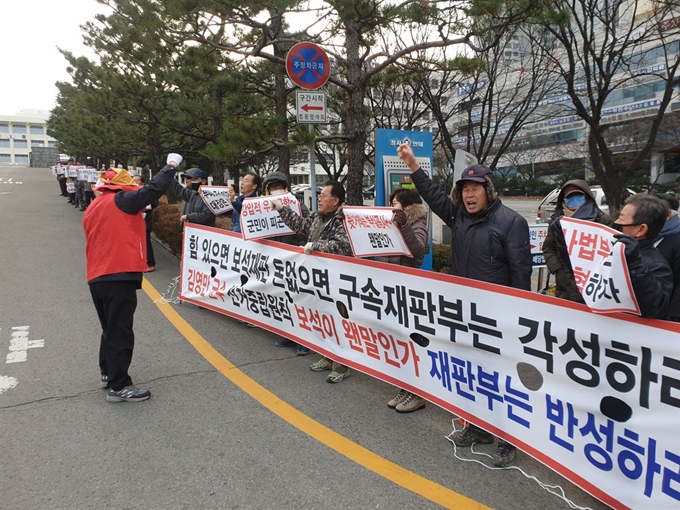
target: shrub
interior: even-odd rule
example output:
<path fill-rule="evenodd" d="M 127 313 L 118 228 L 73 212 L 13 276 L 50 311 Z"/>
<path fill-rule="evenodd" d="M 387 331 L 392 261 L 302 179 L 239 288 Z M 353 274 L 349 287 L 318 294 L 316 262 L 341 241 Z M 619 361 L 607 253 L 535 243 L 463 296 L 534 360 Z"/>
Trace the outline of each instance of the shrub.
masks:
<path fill-rule="evenodd" d="M 181 255 L 182 245 L 182 227 L 179 219 L 180 215 L 180 204 L 168 204 L 166 199 L 162 199 L 158 207 L 153 210 L 153 232 L 158 239 L 167 245 L 171 252 L 177 256 Z"/>
<path fill-rule="evenodd" d="M 450 265 L 451 255 L 451 250 L 450 246 L 446 245 L 438 244 L 433 244 L 433 271 L 437 272 L 441 272 L 448 273 Z"/>

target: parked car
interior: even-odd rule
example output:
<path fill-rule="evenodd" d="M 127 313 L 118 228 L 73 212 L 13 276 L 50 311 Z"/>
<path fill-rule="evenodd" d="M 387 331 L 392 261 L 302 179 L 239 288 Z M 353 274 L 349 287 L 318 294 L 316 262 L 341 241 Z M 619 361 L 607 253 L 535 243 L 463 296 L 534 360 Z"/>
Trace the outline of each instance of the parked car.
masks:
<path fill-rule="evenodd" d="M 536 223 L 548 223 L 555 212 L 557 199 L 561 188 L 555 188 L 542 200 L 537 209 L 536 219 Z M 604 192 L 601 187 L 596 185 L 590 187 L 595 197 L 597 205 L 603 212 L 608 213 L 609 209 Z M 626 189 L 631 195 L 637 193 L 630 189 Z"/>
<path fill-rule="evenodd" d="M 363 188 L 363 199 L 367 200 L 371 200 L 375 198 L 375 186 L 373 183 L 373 185 Z"/>

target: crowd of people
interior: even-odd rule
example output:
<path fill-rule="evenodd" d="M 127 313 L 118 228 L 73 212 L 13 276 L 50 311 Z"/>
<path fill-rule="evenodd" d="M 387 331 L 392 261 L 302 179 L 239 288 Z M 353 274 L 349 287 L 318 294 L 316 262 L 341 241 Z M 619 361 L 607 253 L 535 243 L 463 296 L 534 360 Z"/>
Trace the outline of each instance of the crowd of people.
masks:
<path fill-rule="evenodd" d="M 161 196 L 169 190 L 182 199 L 180 221 L 214 226 L 216 217 L 200 197 L 199 188 L 207 183 L 208 173 L 195 167 L 182 174 L 186 185 L 180 185 L 174 177 L 183 157 L 170 153 L 165 167 L 149 182 L 122 169 L 111 169 L 101 175 L 95 190 L 100 196 L 86 207 L 83 223 L 86 235 L 88 283 L 102 329 L 99 360 L 102 385 L 108 388 L 107 400 L 114 402 L 135 402 L 149 399 L 149 391 L 135 387 L 128 374 L 134 343 L 132 320 L 136 306 L 136 290 L 140 288 L 143 274 L 155 268 L 150 239 L 151 211 Z M 441 190 L 419 166 L 410 145 L 402 144 L 398 149 L 398 156 L 410 170 L 414 189 L 398 188 L 389 195 L 389 204 L 393 209 L 392 221 L 400 230 L 413 256 L 385 256 L 383 262 L 419 268 L 428 249 L 428 236 L 424 203 L 451 228 L 451 249 L 450 274 L 457 276 L 524 290 L 531 290 L 532 259 L 528 223 L 523 217 L 503 204 L 494 186 L 492 170 L 478 163 L 465 169 L 448 195 Z M 562 218 L 569 217 L 611 226 L 621 232 L 615 237 L 623 246 L 631 283 L 643 317 L 680 321 L 680 222 L 677 199 L 671 195 L 639 194 L 628 198 L 616 221 L 600 210 L 586 181 L 572 180 L 562 187 L 544 245 L 545 262 L 556 281 L 556 297 L 580 303 L 584 302 L 576 283 L 561 225 Z M 233 205 L 232 230 L 240 233 L 239 217 L 244 199 L 263 195 L 272 197 L 270 204 L 294 233 L 273 240 L 304 247 L 304 253 L 322 252 L 352 257 L 353 253 L 344 224 L 345 189 L 339 181 L 326 182 L 319 196 L 318 209 L 310 213 L 303 205 L 301 216 L 275 197 L 290 190 L 286 174 L 274 171 L 263 180 L 255 173 L 244 174 L 239 185 L 239 195 L 232 186 L 229 198 Z M 309 365 L 314 372 L 330 371 L 325 380 L 336 385 L 350 376 L 350 368 L 337 361 L 323 357 Z M 414 412 L 425 407 L 425 399 L 402 388 L 396 388 L 397 395 L 386 404 L 400 413 Z M 455 444 L 462 447 L 495 441 L 491 434 L 470 423 L 451 437 Z M 499 438 L 493 463 L 501 468 L 515 462 L 516 447 Z M 275 345 L 279 347 L 295 346 L 297 355 L 306 356 L 310 349 L 282 337 Z"/>

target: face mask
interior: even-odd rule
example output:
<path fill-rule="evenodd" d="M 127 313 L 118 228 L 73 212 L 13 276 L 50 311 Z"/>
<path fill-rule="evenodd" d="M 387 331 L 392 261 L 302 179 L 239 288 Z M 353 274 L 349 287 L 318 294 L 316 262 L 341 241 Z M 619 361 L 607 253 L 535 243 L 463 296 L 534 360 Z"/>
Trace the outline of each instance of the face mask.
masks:
<path fill-rule="evenodd" d="M 200 182 L 193 182 L 195 183 L 191 183 L 191 189 L 195 190 L 193 191 L 198 191 L 200 187 L 203 184 Z"/>
<path fill-rule="evenodd" d="M 285 192 L 287 191 L 281 189 L 279 190 L 275 190 L 270 192 L 270 195 L 279 195 L 287 193 Z"/>
<path fill-rule="evenodd" d="M 585 194 L 572 194 L 564 199 L 565 205 L 570 208 L 573 209 L 577 208 L 581 206 L 585 203 Z"/>
<path fill-rule="evenodd" d="M 612 228 L 620 232 L 622 232 L 622 229 L 624 225 L 618 223 L 614 223 L 612 226 Z"/>

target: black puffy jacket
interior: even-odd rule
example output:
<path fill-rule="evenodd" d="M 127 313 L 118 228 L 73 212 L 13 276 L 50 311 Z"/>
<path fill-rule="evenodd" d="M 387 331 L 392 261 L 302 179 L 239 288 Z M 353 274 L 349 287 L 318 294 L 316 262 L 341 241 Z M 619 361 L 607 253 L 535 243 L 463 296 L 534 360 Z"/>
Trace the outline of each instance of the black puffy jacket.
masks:
<path fill-rule="evenodd" d="M 215 216 L 202 199 L 198 192 L 188 187 L 184 187 L 174 179 L 170 184 L 170 190 L 183 200 L 181 207 L 180 216 L 187 215 L 187 222 L 210 226 L 215 226 Z"/>
<path fill-rule="evenodd" d="M 500 199 L 495 199 L 480 213 L 475 216 L 468 214 L 464 206 L 456 207 L 448 195 L 434 185 L 425 172 L 420 169 L 411 175 L 413 181 L 423 199 L 429 206 L 452 230 L 450 274 L 472 279 L 531 291 L 532 259 L 530 245 L 528 223 L 521 215 L 501 203 Z"/>

